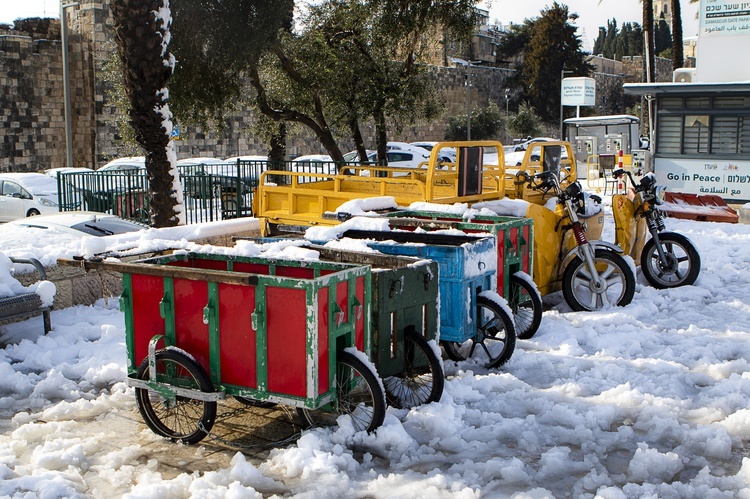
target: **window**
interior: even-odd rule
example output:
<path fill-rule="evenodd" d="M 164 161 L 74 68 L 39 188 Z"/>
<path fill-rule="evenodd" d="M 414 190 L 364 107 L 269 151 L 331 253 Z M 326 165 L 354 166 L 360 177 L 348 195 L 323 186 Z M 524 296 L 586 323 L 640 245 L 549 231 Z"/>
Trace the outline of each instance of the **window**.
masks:
<path fill-rule="evenodd" d="M 684 121 L 683 146 L 683 152 L 688 153 L 707 153 L 709 142 L 709 117 L 706 115 L 686 115 Z"/>
<path fill-rule="evenodd" d="M 750 95 L 734 95 L 730 96 L 719 96 L 661 97 L 658 101 L 657 134 L 656 153 L 666 155 L 683 154 L 687 156 L 699 156 L 714 155 L 747 157 L 750 152 Z"/>
<path fill-rule="evenodd" d="M 712 145 L 712 151 L 718 153 L 729 153 L 731 154 L 739 152 L 738 147 L 738 136 L 740 131 L 739 122 L 743 119 L 739 117 L 723 116 L 716 116 L 714 120 L 711 139 Z"/>
<path fill-rule="evenodd" d="M 21 195 L 23 190 L 18 183 L 7 181 L 3 182 L 2 194 L 6 196 L 13 195 Z"/>

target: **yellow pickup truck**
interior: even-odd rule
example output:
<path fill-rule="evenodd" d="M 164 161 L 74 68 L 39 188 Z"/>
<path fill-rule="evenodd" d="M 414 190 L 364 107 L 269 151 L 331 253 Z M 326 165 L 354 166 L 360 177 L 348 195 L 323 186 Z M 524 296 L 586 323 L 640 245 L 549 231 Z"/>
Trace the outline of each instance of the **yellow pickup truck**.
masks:
<path fill-rule="evenodd" d="M 380 166 L 345 166 L 336 174 L 280 171 L 267 171 L 262 174 L 253 201 L 253 212 L 261 221 L 261 230 L 264 235 L 271 234 L 284 227 L 306 227 L 316 225 L 336 225 L 338 221 L 334 213 L 345 202 L 356 199 L 390 195 L 399 206 L 407 206 L 414 202 L 420 201 L 443 204 L 470 203 L 504 198 L 506 189 L 505 159 L 502 143 L 495 141 L 440 142 L 432 149 L 429 161 L 420 164 L 418 168 L 407 168 Z M 454 163 L 438 162 L 442 148 L 455 148 L 456 158 Z M 281 178 L 284 183 L 276 183 Z"/>
<path fill-rule="evenodd" d="M 356 199 L 383 196 L 393 197 L 397 205 L 406 206 L 418 201 L 442 204 L 464 203 L 471 204 L 478 202 L 506 198 L 526 200 L 533 203 L 545 204 L 540 192 L 528 190 L 525 185 L 515 182 L 515 175 L 519 170 L 532 174 L 549 168 L 559 171 L 563 187 L 577 178 L 576 164 L 570 142 L 540 142 L 529 148 L 517 164 L 507 164 L 502 144 L 496 141 L 458 141 L 438 143 L 432 150 L 429 160 L 414 168 L 374 166 L 345 166 L 337 173 L 324 173 L 269 171 L 263 173 L 253 199 L 253 213 L 261 220 L 261 231 L 264 236 L 277 232 L 279 228 L 302 228 L 317 225 L 335 225 L 339 222 L 334 212 L 344 203 Z M 453 148 L 456 152 L 455 163 L 439 162 L 440 149 Z M 283 177 L 284 183 L 275 183 Z"/>

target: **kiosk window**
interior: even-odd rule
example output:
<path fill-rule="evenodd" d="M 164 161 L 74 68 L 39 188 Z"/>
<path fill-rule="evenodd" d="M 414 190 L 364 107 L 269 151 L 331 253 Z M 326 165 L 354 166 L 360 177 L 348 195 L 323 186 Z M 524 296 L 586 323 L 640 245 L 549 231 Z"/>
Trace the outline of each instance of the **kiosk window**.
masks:
<path fill-rule="evenodd" d="M 684 153 L 697 153 L 708 152 L 709 138 L 709 117 L 705 115 L 699 116 L 685 116 L 684 133 Z"/>

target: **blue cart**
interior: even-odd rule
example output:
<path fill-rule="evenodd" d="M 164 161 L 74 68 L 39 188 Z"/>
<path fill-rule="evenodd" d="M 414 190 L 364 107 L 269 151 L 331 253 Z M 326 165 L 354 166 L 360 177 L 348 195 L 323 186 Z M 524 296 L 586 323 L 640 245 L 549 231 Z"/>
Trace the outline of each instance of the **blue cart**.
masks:
<path fill-rule="evenodd" d="M 486 367 L 496 367 L 506 363 L 515 349 L 516 335 L 512 313 L 505 300 L 496 293 L 497 250 L 495 237 L 481 237 L 400 231 L 383 232 L 375 231 L 349 230 L 342 237 L 366 240 L 368 246 L 382 253 L 395 255 L 412 256 L 437 261 L 439 270 L 440 314 L 440 341 L 450 359 L 459 360 L 472 356 L 479 346 L 486 358 Z"/>

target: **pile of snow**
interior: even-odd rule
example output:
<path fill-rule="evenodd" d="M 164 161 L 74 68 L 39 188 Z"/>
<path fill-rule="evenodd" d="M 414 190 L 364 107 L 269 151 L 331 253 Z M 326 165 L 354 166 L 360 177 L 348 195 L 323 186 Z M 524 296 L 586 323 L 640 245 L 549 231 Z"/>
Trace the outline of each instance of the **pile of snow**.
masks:
<path fill-rule="evenodd" d="M 384 425 L 373 434 L 354 433 L 344 417 L 338 427 L 308 431 L 296 442 L 275 448 L 267 457 L 237 452 L 228 460 L 210 439 L 190 448 L 164 442 L 145 427 L 135 407 L 134 392 L 124 384 L 127 363 L 124 319 L 115 300 L 53 312 L 53 331 L 44 337 L 38 318 L 0 327 L 0 338 L 7 346 L 0 351 L 0 410 L 5 417 L 0 436 L 0 496 L 40 497 L 408 497 L 429 499 L 495 497 L 750 497 L 750 408 L 750 272 L 750 225 L 667 219 L 668 229 L 689 236 L 704 259 L 696 285 L 669 290 L 654 290 L 640 276 L 632 304 L 593 312 L 572 312 L 558 294 L 545 296 L 546 308 L 540 328 L 532 340 L 519 341 L 512 359 L 499 370 L 486 370 L 480 361 L 444 362 L 448 377 L 441 401 L 408 410 L 388 409 Z M 162 463 L 154 453 L 161 445 L 190 457 L 180 464 Z M 233 251 L 257 252 L 258 245 L 247 241 Z M 611 213 L 606 206 L 605 235 L 613 235 Z M 197 463 L 197 471 L 182 471 L 189 463 Z"/>
<path fill-rule="evenodd" d="M 24 286 L 11 275 L 10 269 L 14 266 L 9 257 L 0 251 L 0 298 L 4 298 L 16 296 L 27 293 L 35 293 L 39 295 L 43 307 L 52 307 L 56 290 L 56 286 L 52 282 L 44 280 L 35 283 L 27 287 Z"/>

